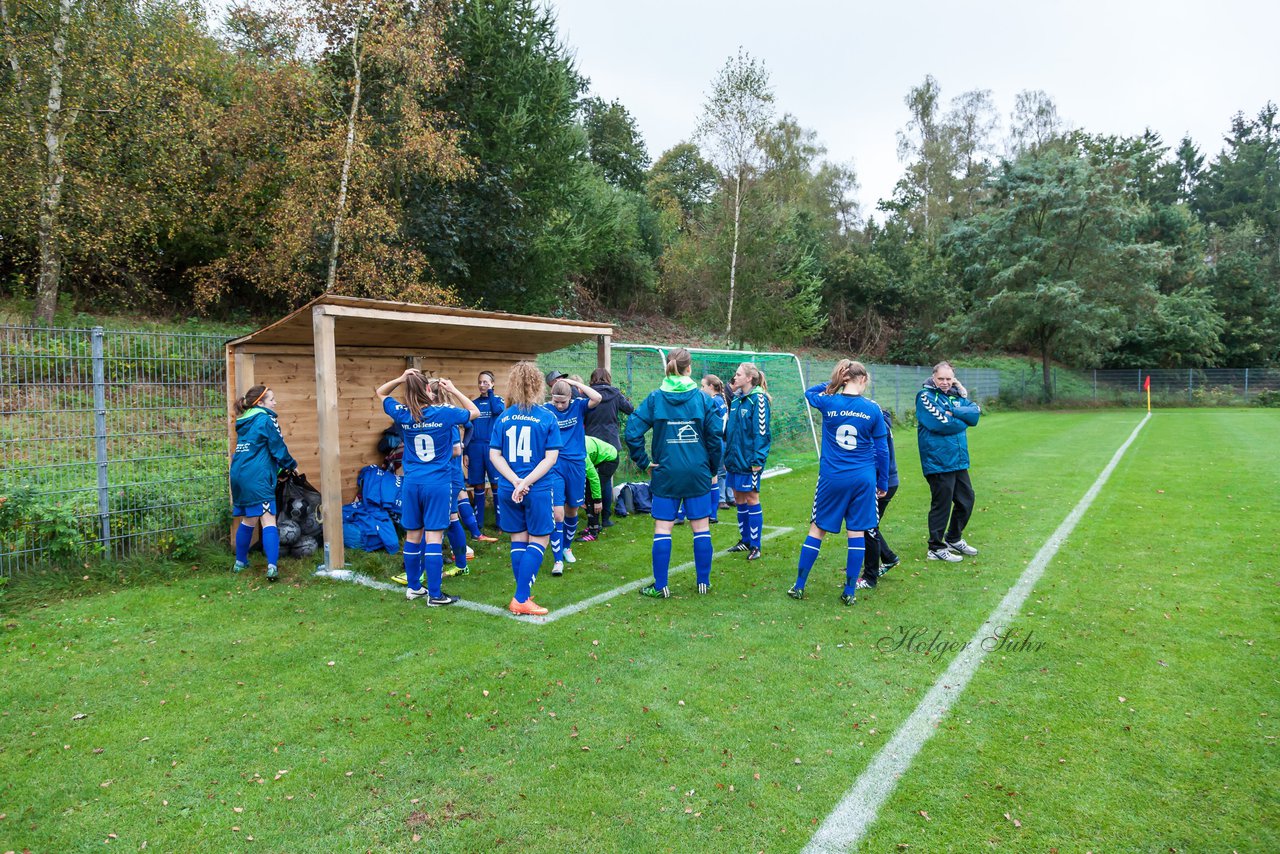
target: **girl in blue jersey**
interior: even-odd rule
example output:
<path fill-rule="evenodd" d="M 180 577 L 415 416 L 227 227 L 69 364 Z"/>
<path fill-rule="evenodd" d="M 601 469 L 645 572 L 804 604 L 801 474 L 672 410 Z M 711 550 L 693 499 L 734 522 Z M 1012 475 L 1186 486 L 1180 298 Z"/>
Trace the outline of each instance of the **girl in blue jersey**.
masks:
<path fill-rule="evenodd" d="M 477 526 L 482 532 L 486 517 L 486 490 L 490 491 L 488 497 L 496 501 L 496 492 L 500 478 L 489 458 L 489 446 L 493 423 L 506 407 L 504 400 L 494 392 L 495 378 L 491 371 L 485 370 L 479 373 L 477 380 L 479 395 L 473 399 L 480 413 L 473 423 L 471 436 L 466 444 L 466 466 L 467 484 L 474 492 L 474 510 Z M 497 541 L 480 533 L 476 538 L 481 541 Z"/>
<path fill-rule="evenodd" d="M 548 474 L 556 464 L 562 443 L 560 429 L 552 412 L 543 405 L 544 378 L 531 362 L 519 362 L 511 368 L 507 384 L 509 404 L 493 425 L 490 443 L 490 460 L 502 478 L 498 491 L 498 521 L 501 529 L 511 535 L 511 563 L 516 582 L 515 595 L 507 607 L 513 614 L 540 616 L 549 612 L 531 599 L 531 588 L 555 525 L 552 508 L 552 484 Z"/>
<path fill-rule="evenodd" d="M 753 363 L 745 362 L 738 366 L 730 385 L 732 396 L 725 433 L 725 463 L 737 510 L 740 542 L 728 550 L 732 552 L 748 552 L 748 560 L 758 560 L 761 556 L 763 513 L 759 495 L 761 474 L 766 464 L 771 444 L 771 402 L 764 373 Z"/>
<path fill-rule="evenodd" d="M 597 406 L 602 400 L 601 394 L 586 384 L 569 377 L 564 377 L 555 381 L 551 389 L 551 410 L 561 432 L 562 445 L 552 477 L 554 515 L 556 526 L 551 538 L 554 563 L 551 571 L 554 576 L 562 576 L 565 563 L 576 563 L 572 548 L 578 525 L 579 508 L 585 505 L 586 469 L 585 419 L 587 411 Z M 584 397 L 573 396 L 576 388 Z"/>
<path fill-rule="evenodd" d="M 664 382 L 641 403 L 627 421 L 626 440 L 632 461 L 639 469 L 651 472 L 652 516 L 655 526 L 652 554 L 654 583 L 640 590 L 641 595 L 653 598 L 669 598 L 668 578 L 672 547 L 671 534 L 678 510 L 682 504 L 692 530 L 698 594 L 708 594 L 713 553 L 709 525 L 711 492 L 721 460 L 722 423 L 710 400 L 691 378 L 691 356 L 686 349 L 680 348 L 669 353 Z M 645 451 L 645 434 L 652 430 L 652 457 Z"/>
<path fill-rule="evenodd" d="M 715 374 L 708 374 L 703 377 L 700 385 L 703 392 L 709 396 L 717 415 L 721 419 L 722 429 L 728 418 L 728 405 L 725 399 L 723 382 Z M 712 505 L 710 509 L 710 520 L 712 524 L 718 523 L 718 512 L 725 499 L 727 487 L 727 476 L 722 457 L 722 461 L 717 476 L 717 481 L 712 490 Z M 722 452 L 724 444 L 722 440 Z"/>
<path fill-rule="evenodd" d="M 231 462 L 229 475 L 234 517 L 236 522 L 235 548 L 236 554 L 233 572 L 239 572 L 248 567 L 248 554 L 255 528 L 260 524 L 262 545 L 268 561 L 267 578 L 273 582 L 278 580 L 279 537 L 276 521 L 275 490 L 279 473 L 295 469 L 296 463 L 287 450 L 274 409 L 276 404 L 274 392 L 263 385 L 256 385 L 235 401 L 237 441 Z"/>
<path fill-rule="evenodd" d="M 408 369 L 403 374 L 379 387 L 376 392 L 386 414 L 401 427 L 404 437 L 402 504 L 402 525 L 407 530 L 403 554 L 407 585 L 406 598 L 412 600 L 426 596 L 429 606 L 452 605 L 457 599 L 444 593 L 441 587 L 443 569 L 442 542 L 444 531 L 448 527 L 454 498 L 452 462 L 457 429 L 479 415 L 476 406 L 447 379 L 430 380 L 416 369 Z M 405 403 L 398 402 L 389 395 L 403 384 Z M 449 396 L 463 408 L 445 403 Z M 427 588 L 421 587 L 425 569 Z"/>
<path fill-rule="evenodd" d="M 795 599 L 803 599 L 805 585 L 826 533 L 838 533 L 843 523 L 847 532 L 846 581 L 840 600 L 845 606 L 854 604 L 858 577 L 864 561 L 865 545 L 864 531 L 877 526 L 877 497 L 886 495 L 888 475 L 887 429 L 879 406 L 861 395 L 869 382 L 869 373 L 860 362 L 844 359 L 835 366 L 829 383 L 816 385 L 806 390 L 805 396 L 810 405 L 822 413 L 822 441 L 820 466 L 814 501 L 811 526 L 800 552 L 797 581 L 787 594 Z"/>
<path fill-rule="evenodd" d="M 445 536 L 449 543 L 453 556 L 454 568 L 444 573 L 448 577 L 469 574 L 468 561 L 474 557 L 474 553 L 466 541 L 467 532 L 478 538 L 479 534 L 466 490 L 463 462 L 465 444 L 471 431 L 471 424 L 455 429 L 450 464 L 452 502 L 451 500 L 449 523 Z"/>

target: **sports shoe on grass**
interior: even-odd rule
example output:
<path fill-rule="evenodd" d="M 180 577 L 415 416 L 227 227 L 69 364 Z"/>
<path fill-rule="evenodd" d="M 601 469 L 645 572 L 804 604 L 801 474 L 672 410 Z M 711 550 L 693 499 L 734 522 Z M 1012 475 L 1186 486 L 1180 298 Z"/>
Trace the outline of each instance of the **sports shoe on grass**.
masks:
<path fill-rule="evenodd" d="M 269 582 L 277 582 L 279 579 L 279 574 L 277 566 L 273 564 L 269 564 L 267 568 L 266 577 Z"/>
<path fill-rule="evenodd" d="M 729 553 L 743 552 L 747 552 L 751 550 L 751 547 L 744 541 L 740 540 L 737 544 L 727 550 Z"/>
<path fill-rule="evenodd" d="M 564 561 L 555 561 L 551 571 L 552 576 L 562 576 L 564 572 Z"/>
<path fill-rule="evenodd" d="M 793 587 L 787 590 L 787 596 L 796 600 L 803 600 L 805 597 L 805 593 L 804 588 Z"/>
<path fill-rule="evenodd" d="M 576 563 L 576 556 L 573 554 L 572 549 L 565 549 L 563 553 L 563 558 L 565 563 L 571 564 Z"/>
<path fill-rule="evenodd" d="M 863 578 L 859 578 L 856 584 L 856 589 L 872 589 L 874 585 L 873 586 L 870 582 Z"/>
<path fill-rule="evenodd" d="M 963 557 L 947 548 L 940 549 L 932 549 L 927 552 L 927 560 L 937 560 L 954 563 L 963 561 Z"/>
<path fill-rule="evenodd" d="M 710 583 L 697 583 L 697 593 L 701 595 L 705 595 L 709 594 L 710 590 Z"/>
<path fill-rule="evenodd" d="M 402 585 L 407 585 L 407 579 L 406 574 L 402 573 L 397 575 L 392 576 L 390 580 L 394 583 Z"/>
<path fill-rule="evenodd" d="M 892 560 L 881 564 L 880 571 L 881 578 L 900 563 L 900 558 L 896 557 Z"/>
<path fill-rule="evenodd" d="M 643 588 L 639 591 L 640 595 L 650 598 L 663 599 L 670 598 L 670 592 L 668 587 L 664 587 L 659 589 L 652 584 Z"/>
<path fill-rule="evenodd" d="M 454 577 L 460 575 L 464 571 L 455 565 L 455 566 L 443 571 L 443 577 Z"/>
<path fill-rule="evenodd" d="M 519 615 L 540 616 L 548 614 L 548 609 L 537 605 L 531 598 L 522 603 L 513 598 L 509 604 L 508 609 L 512 614 Z"/>
<path fill-rule="evenodd" d="M 847 606 L 851 606 L 855 604 L 855 595 L 847 594 L 842 593 L 840 597 L 840 604 Z"/>
<path fill-rule="evenodd" d="M 757 548 L 751 548 L 748 554 L 747 559 L 749 561 L 753 561 L 761 559 L 762 555 L 761 553 L 761 549 Z"/>
<path fill-rule="evenodd" d="M 490 543 L 499 541 L 499 538 L 487 535 L 482 533 L 474 539 L 479 542 L 486 542 Z"/>
<path fill-rule="evenodd" d="M 425 588 L 417 588 L 419 589 L 408 588 L 406 591 L 406 599 L 413 600 L 428 596 L 428 590 Z"/>
<path fill-rule="evenodd" d="M 238 560 L 236 560 L 233 565 L 232 570 L 233 573 L 238 573 L 248 568 L 248 563 L 243 563 Z"/>
<path fill-rule="evenodd" d="M 451 596 L 441 591 L 440 597 L 430 596 L 427 603 L 429 607 L 437 607 L 451 605 L 458 601 L 458 597 Z"/>
<path fill-rule="evenodd" d="M 466 546 L 466 556 L 467 560 L 471 560 L 475 558 L 475 552 L 470 546 Z"/>
<path fill-rule="evenodd" d="M 591 542 L 596 541 L 597 538 L 595 534 L 588 531 L 587 533 L 577 539 L 580 542 Z"/>
<path fill-rule="evenodd" d="M 956 541 L 947 543 L 948 548 L 952 551 L 967 556 L 976 556 L 979 552 L 977 549 L 969 545 L 963 538 Z"/>

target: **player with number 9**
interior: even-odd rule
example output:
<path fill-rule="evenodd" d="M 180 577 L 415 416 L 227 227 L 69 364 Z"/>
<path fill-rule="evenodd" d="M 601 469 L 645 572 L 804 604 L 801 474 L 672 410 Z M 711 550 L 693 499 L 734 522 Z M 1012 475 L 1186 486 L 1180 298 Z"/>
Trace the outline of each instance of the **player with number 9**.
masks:
<path fill-rule="evenodd" d="M 880 407 L 863 396 L 870 380 L 867 370 L 860 362 L 844 359 L 835 366 L 829 383 L 811 386 L 805 393 L 807 403 L 822 413 L 822 441 L 820 465 L 809 534 L 801 548 L 796 584 L 787 592 L 793 599 L 803 599 L 805 585 L 826 533 L 838 533 L 843 523 L 847 533 L 846 582 L 840 600 L 845 605 L 854 605 L 858 576 L 864 563 L 865 547 L 864 532 L 877 527 L 877 497 L 887 494 L 889 469 L 887 430 Z"/>
<path fill-rule="evenodd" d="M 456 429 L 478 416 L 479 409 L 447 379 L 429 379 L 416 369 L 409 369 L 381 386 L 375 391 L 386 414 L 401 426 L 404 436 L 402 504 L 402 523 L 407 532 L 403 553 L 408 600 L 427 597 L 429 606 L 452 605 L 457 600 L 441 590 L 443 571 L 442 541 L 445 529 L 449 526 L 454 493 L 452 463 Z M 400 403 L 389 395 L 402 384 L 405 388 L 405 403 Z M 461 407 L 446 404 L 446 397 L 452 397 Z M 421 586 L 425 570 L 427 587 Z"/>
<path fill-rule="evenodd" d="M 516 582 L 515 595 L 507 607 L 513 614 L 539 616 L 549 612 L 531 599 L 531 590 L 554 527 L 552 481 L 547 475 L 556 464 L 562 445 L 561 433 L 556 417 L 544 405 L 544 379 L 536 366 L 529 362 L 519 362 L 511 368 L 508 379 L 508 405 L 494 423 L 490 441 L 490 460 L 502 479 L 498 486 L 498 521 L 502 530 L 511 535 L 511 563 Z"/>

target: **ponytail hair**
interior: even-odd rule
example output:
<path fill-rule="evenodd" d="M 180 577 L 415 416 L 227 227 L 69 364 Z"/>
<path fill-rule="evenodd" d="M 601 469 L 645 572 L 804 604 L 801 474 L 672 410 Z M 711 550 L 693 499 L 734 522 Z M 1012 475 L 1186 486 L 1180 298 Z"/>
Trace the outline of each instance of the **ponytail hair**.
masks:
<path fill-rule="evenodd" d="M 420 420 L 422 411 L 435 402 L 436 398 L 431 384 L 438 381 L 430 380 L 419 371 L 415 370 L 407 376 L 405 383 L 405 402 L 415 420 Z"/>
<path fill-rule="evenodd" d="M 234 403 L 235 412 L 237 417 L 243 414 L 257 404 L 267 392 L 268 386 L 259 384 L 253 386 L 241 397 L 236 399 Z"/>
<path fill-rule="evenodd" d="M 766 376 L 762 370 L 753 362 L 744 362 L 738 367 L 742 368 L 750 379 L 753 388 L 760 388 L 765 395 L 766 399 L 772 400 L 768 392 Z"/>
<path fill-rule="evenodd" d="M 860 362 L 848 359 L 842 359 L 834 367 L 825 393 L 829 395 L 840 391 L 849 381 L 859 378 L 866 378 L 869 382 L 869 374 L 865 366 Z"/>
<path fill-rule="evenodd" d="M 683 375 L 691 366 L 691 356 L 689 352 L 686 348 L 681 347 L 669 352 L 666 364 L 666 376 L 672 376 Z"/>
<path fill-rule="evenodd" d="M 723 382 L 716 374 L 707 374 L 703 377 L 703 381 L 711 387 L 715 394 L 723 397 L 725 387 Z"/>

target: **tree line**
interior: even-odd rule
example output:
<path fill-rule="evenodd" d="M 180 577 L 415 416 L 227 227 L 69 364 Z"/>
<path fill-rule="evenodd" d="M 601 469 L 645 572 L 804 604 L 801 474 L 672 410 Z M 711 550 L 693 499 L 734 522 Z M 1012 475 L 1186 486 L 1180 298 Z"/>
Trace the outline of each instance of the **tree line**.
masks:
<path fill-rule="evenodd" d="M 626 105 L 594 96 L 545 6 L 530 0 L 304 0 L 297 6 L 250 0 L 210 26 L 200 0 L 0 0 L 0 289 L 33 300 L 36 319 L 51 320 L 60 294 L 84 306 L 263 317 L 289 310 L 322 291 L 565 316 L 627 310 L 659 311 L 713 332 L 728 344 L 789 347 L 816 342 L 872 357 L 915 361 L 957 348 L 1022 352 L 1076 366 L 1257 366 L 1280 359 L 1280 135 L 1275 104 L 1230 118 L 1221 152 L 1209 159 L 1190 138 L 1171 145 L 1152 132 L 1128 139 L 1069 128 L 1046 92 L 1022 92 L 1005 123 L 986 89 L 945 98 L 932 76 L 906 93 L 898 149 L 904 170 L 892 196 L 872 211 L 858 210 L 853 166 L 832 162 L 817 135 L 777 105 L 765 63 L 740 49 L 709 83 L 702 113 L 685 141 L 652 159 Z"/>

